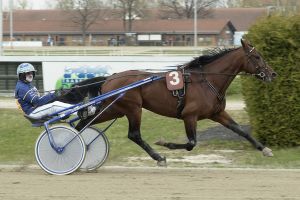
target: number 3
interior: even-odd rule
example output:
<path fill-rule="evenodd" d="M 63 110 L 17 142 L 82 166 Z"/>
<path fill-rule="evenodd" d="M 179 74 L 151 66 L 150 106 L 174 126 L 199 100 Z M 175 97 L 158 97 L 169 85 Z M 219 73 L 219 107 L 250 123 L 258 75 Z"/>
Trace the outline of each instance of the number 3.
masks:
<path fill-rule="evenodd" d="M 168 82 L 172 85 L 178 85 L 180 82 L 179 73 L 176 71 L 172 71 L 174 72 L 170 72 L 169 75 L 171 77 L 173 78 Z"/>

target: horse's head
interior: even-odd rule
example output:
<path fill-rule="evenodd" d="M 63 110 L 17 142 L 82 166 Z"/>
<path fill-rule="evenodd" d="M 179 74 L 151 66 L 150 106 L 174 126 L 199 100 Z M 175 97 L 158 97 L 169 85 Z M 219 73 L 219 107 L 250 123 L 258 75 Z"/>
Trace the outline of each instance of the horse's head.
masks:
<path fill-rule="evenodd" d="M 244 67 L 244 71 L 251 74 L 255 75 L 255 77 L 261 80 L 269 82 L 273 80 L 277 75 L 277 74 L 265 61 L 259 52 L 251 45 L 246 41 L 242 39 L 241 41 L 243 49 L 246 55 L 246 63 Z"/>

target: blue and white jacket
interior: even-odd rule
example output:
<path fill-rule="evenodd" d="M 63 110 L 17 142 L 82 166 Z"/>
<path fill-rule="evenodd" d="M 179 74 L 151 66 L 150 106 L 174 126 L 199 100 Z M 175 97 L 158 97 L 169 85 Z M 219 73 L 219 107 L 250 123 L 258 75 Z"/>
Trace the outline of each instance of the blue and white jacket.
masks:
<path fill-rule="evenodd" d="M 38 107 L 49 103 L 53 101 L 56 97 L 54 93 L 49 93 L 45 95 L 41 96 L 40 95 L 37 89 L 29 83 L 24 82 L 20 80 L 19 80 L 16 85 L 15 92 L 15 98 L 17 99 L 17 103 L 18 105 L 23 111 L 25 113 L 28 115 L 34 110 Z"/>

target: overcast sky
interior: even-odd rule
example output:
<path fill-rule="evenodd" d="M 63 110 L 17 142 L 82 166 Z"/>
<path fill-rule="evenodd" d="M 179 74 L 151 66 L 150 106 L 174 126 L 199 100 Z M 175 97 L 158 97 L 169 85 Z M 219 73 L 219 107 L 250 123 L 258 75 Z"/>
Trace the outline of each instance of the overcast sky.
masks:
<path fill-rule="evenodd" d="M 49 0 L 27 0 L 27 1 L 29 5 L 28 7 L 32 9 L 47 9 L 47 4 L 48 6 L 47 2 L 52 2 Z M 8 10 L 9 6 L 9 1 L 11 0 L 2 0 L 3 4 L 3 8 L 4 10 Z M 13 1 L 15 5 L 15 8 L 18 4 L 18 0 L 13 0 Z"/>
<path fill-rule="evenodd" d="M 27 9 L 52 9 L 48 6 L 52 4 L 52 8 L 55 3 L 55 0 L 27 0 L 28 4 L 29 4 Z M 3 10 L 8 10 L 9 6 L 9 1 L 11 0 L 2 0 L 3 6 Z M 220 5 L 227 7 L 226 4 L 227 6 L 226 2 L 229 0 L 219 0 L 220 3 L 221 1 Z M 18 6 L 18 1 L 23 1 L 21 0 L 13 0 L 15 6 L 13 7 L 17 8 Z M 108 1 L 110 0 L 105 0 Z"/>

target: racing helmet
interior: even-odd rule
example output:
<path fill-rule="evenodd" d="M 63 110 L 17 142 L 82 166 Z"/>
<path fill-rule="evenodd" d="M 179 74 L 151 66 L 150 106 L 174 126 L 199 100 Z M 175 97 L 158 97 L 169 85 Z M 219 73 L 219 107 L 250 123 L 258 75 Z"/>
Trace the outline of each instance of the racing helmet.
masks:
<path fill-rule="evenodd" d="M 33 72 L 33 77 L 35 77 L 35 73 L 36 71 L 33 65 L 29 63 L 24 63 L 20 64 L 17 68 L 17 74 L 20 80 L 24 80 L 23 79 L 25 80 L 25 73 L 29 72 Z"/>

